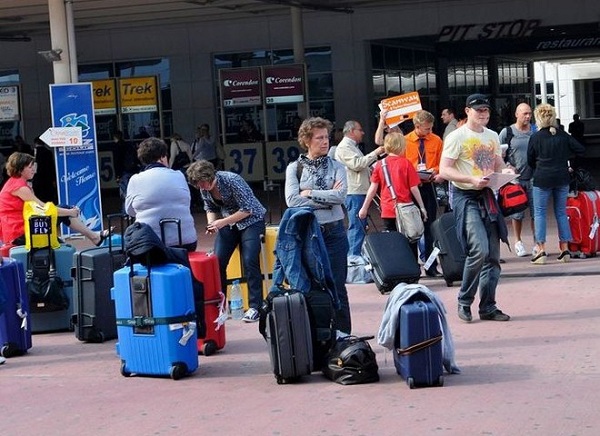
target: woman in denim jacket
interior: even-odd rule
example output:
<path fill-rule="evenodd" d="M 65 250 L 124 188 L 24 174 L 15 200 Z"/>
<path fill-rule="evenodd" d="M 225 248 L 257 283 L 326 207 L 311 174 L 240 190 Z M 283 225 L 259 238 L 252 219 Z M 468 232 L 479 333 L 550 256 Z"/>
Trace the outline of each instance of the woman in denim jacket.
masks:
<path fill-rule="evenodd" d="M 285 198 L 288 207 L 310 207 L 314 212 L 322 233 L 330 263 L 335 289 L 341 306 L 337 313 L 337 326 L 340 331 L 351 334 L 351 318 L 347 290 L 345 284 L 347 272 L 347 256 L 349 248 L 344 222 L 344 212 L 342 206 L 344 204 L 347 191 L 346 169 L 338 162 L 328 157 L 329 140 L 332 124 L 328 120 L 318 117 L 303 120 L 298 132 L 298 141 L 302 149 L 306 150 L 306 154 L 301 154 L 297 161 L 290 163 L 286 169 Z"/>

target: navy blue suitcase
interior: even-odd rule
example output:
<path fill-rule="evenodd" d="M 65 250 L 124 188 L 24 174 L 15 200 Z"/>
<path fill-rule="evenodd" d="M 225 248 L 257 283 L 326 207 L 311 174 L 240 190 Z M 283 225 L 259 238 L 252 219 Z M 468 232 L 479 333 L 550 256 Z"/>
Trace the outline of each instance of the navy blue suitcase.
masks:
<path fill-rule="evenodd" d="M 3 286 L 6 299 L 5 310 L 0 316 L 0 354 L 4 357 L 10 357 L 22 355 L 28 351 L 32 346 L 29 309 L 29 300 L 25 283 L 25 275 L 24 268 L 22 263 L 13 259 L 0 257 L 0 286 Z"/>
<path fill-rule="evenodd" d="M 442 335 L 438 312 L 435 305 L 428 301 L 414 301 L 402 305 L 399 312 L 399 328 L 395 338 L 395 345 L 394 362 L 398 374 L 405 379 L 411 389 L 418 386 L 443 386 L 444 381 L 443 376 Z"/>

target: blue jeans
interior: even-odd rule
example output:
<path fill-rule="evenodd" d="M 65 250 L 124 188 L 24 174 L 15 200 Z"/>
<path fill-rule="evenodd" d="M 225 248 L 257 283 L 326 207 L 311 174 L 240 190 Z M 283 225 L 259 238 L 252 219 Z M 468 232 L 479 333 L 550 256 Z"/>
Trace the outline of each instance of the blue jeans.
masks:
<path fill-rule="evenodd" d="M 499 280 L 501 269 L 499 261 L 500 257 L 500 243 L 497 224 L 489 221 L 486 213 L 481 211 L 477 201 L 467 201 L 465 211 L 465 225 L 467 252 L 461 287 L 458 296 L 458 305 L 471 307 L 479 287 L 480 295 L 479 314 L 484 315 L 497 310 L 495 297 L 496 289 Z"/>
<path fill-rule="evenodd" d="M 330 261 L 332 274 L 340 304 L 340 308 L 337 312 L 337 329 L 350 335 L 351 331 L 351 320 L 348 294 L 346 286 L 347 268 L 347 259 L 349 247 L 343 220 L 340 220 L 337 225 L 321 227 L 322 233 L 328 256 Z"/>
<path fill-rule="evenodd" d="M 262 283 L 263 279 L 260 268 L 261 235 L 265 235 L 265 225 L 264 221 L 260 221 L 240 231 L 234 226 L 225 226 L 219 230 L 215 242 L 215 253 L 219 261 L 220 272 L 223 289 L 225 289 L 227 281 L 226 270 L 231 257 L 237 246 L 239 245 L 242 259 L 243 272 L 247 280 L 249 292 L 249 307 L 257 309 L 261 308 L 263 288 Z"/>
<path fill-rule="evenodd" d="M 348 225 L 347 236 L 349 247 L 348 255 L 361 255 L 361 251 L 365 236 L 367 221 L 366 219 L 362 220 L 358 217 L 358 213 L 364 202 L 366 195 L 356 194 L 347 194 L 345 203 L 348 219 Z"/>
<path fill-rule="evenodd" d="M 569 242 L 572 238 L 571 232 L 566 211 L 567 198 L 569 189 L 569 185 L 558 186 L 560 187 L 547 188 L 533 187 L 534 220 L 535 224 L 535 243 L 546 243 L 546 231 L 547 206 L 550 196 L 552 196 L 554 205 L 554 212 L 557 223 L 559 239 L 560 242 Z"/>

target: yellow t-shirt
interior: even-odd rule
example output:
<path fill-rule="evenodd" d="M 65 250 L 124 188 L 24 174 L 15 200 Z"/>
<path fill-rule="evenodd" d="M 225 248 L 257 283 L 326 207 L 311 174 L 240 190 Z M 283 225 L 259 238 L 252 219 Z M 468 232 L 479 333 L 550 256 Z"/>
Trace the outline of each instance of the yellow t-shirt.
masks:
<path fill-rule="evenodd" d="M 39 206 L 35 201 L 27 201 L 24 203 L 23 214 L 26 245 L 26 249 L 48 247 L 48 232 L 50 232 L 50 245 L 54 250 L 60 247 L 57 234 L 57 207 L 51 202 L 45 203 L 44 207 Z M 46 223 L 41 220 L 36 220 L 35 217 L 44 217 L 42 216 L 50 217 L 50 228 L 47 227 Z M 30 220 L 33 217 L 33 229 Z"/>
<path fill-rule="evenodd" d="M 501 156 L 501 150 L 497 133 L 489 129 L 485 128 L 483 132 L 479 133 L 471 130 L 466 126 L 462 126 L 451 133 L 445 138 L 442 154 L 442 159 L 445 158 L 455 159 L 455 168 L 463 174 L 467 174 L 480 177 L 495 171 L 496 156 Z M 451 182 L 460 189 L 477 189 L 471 183 Z"/>

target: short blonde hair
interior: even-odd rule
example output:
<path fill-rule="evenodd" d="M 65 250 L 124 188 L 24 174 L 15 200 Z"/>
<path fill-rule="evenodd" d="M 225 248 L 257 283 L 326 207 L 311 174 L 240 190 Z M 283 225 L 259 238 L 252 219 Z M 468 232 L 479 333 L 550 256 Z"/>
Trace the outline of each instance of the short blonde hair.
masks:
<path fill-rule="evenodd" d="M 385 136 L 384 141 L 384 149 L 387 154 L 391 153 L 397 155 L 404 155 L 406 148 L 406 143 L 404 135 L 400 132 L 390 132 Z"/>
<path fill-rule="evenodd" d="M 552 135 L 556 134 L 556 113 L 555 109 L 552 105 L 548 104 L 539 104 L 535 109 L 534 114 L 537 126 L 537 127 L 541 129 L 546 128 L 550 128 L 550 132 Z"/>
<path fill-rule="evenodd" d="M 194 162 L 187 168 L 186 172 L 188 179 L 188 183 L 193 186 L 197 186 L 199 182 L 211 182 L 215 179 L 216 171 L 214 165 L 210 162 L 206 160 L 199 160 Z"/>
<path fill-rule="evenodd" d="M 329 120 L 319 117 L 310 117 L 312 118 L 305 119 L 300 126 L 298 132 L 298 143 L 304 150 L 308 150 L 308 145 L 312 139 L 314 129 L 326 128 L 329 136 L 332 129 L 332 124 Z"/>

